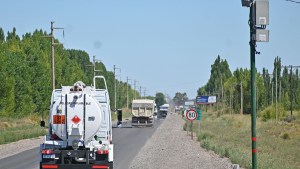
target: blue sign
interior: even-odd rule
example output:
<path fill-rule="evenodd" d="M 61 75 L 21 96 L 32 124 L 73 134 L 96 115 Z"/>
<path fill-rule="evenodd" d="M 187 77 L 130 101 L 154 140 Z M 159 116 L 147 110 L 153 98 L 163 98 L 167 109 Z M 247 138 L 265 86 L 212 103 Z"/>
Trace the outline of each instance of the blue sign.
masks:
<path fill-rule="evenodd" d="M 208 97 L 210 96 L 197 96 L 196 101 L 197 104 L 208 104 Z"/>
<path fill-rule="evenodd" d="M 216 103 L 216 96 L 197 96 L 196 99 L 196 103 L 199 104 L 211 104 Z"/>

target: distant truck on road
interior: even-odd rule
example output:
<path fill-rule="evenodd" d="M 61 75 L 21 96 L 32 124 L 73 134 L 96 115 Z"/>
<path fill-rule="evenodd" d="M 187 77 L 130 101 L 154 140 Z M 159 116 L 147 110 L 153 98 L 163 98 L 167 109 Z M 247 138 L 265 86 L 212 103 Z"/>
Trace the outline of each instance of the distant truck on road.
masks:
<path fill-rule="evenodd" d="M 154 100 L 146 99 L 138 99 L 132 101 L 132 126 L 152 126 L 153 124 L 153 117 L 155 109 L 155 102 Z"/>
<path fill-rule="evenodd" d="M 169 111 L 169 104 L 165 104 L 161 106 L 160 105 L 159 113 L 161 117 L 166 117 Z"/>

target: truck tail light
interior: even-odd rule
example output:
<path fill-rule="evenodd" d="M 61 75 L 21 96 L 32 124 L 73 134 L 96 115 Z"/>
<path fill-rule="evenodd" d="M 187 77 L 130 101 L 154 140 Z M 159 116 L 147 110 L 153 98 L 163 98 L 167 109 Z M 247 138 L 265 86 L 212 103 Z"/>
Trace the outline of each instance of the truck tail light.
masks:
<path fill-rule="evenodd" d="M 42 165 L 42 169 L 57 169 L 58 167 L 58 165 Z"/>
<path fill-rule="evenodd" d="M 97 150 L 97 153 L 98 155 L 109 154 L 109 150 Z"/>
<path fill-rule="evenodd" d="M 95 169 L 109 169 L 109 167 L 107 166 L 97 165 L 93 165 L 92 168 Z"/>
<path fill-rule="evenodd" d="M 54 154 L 54 151 L 51 149 L 43 149 L 42 152 L 43 155 L 49 155 Z"/>

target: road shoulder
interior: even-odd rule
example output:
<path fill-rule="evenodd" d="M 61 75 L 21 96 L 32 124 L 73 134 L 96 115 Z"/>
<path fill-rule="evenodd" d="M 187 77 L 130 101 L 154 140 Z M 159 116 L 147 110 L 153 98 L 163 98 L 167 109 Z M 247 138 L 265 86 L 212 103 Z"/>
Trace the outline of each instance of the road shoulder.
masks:
<path fill-rule="evenodd" d="M 133 169 L 145 168 L 143 169 L 158 168 L 167 169 L 172 168 L 205 169 L 226 169 L 232 167 L 229 159 L 220 157 L 214 153 L 210 151 L 209 152 L 204 149 L 200 147 L 200 143 L 194 140 L 191 140 L 191 137 L 187 135 L 182 126 L 184 122 L 179 115 L 175 114 L 169 114 L 163 123 L 159 127 L 131 163 L 130 168 Z"/>

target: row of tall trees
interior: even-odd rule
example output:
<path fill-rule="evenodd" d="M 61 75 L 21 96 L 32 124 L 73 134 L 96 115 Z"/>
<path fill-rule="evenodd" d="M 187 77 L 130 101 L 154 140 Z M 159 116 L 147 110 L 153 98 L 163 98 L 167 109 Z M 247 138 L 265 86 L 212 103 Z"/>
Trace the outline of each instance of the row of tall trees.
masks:
<path fill-rule="evenodd" d="M 42 30 L 36 30 L 32 33 L 27 33 L 21 37 L 17 33 L 15 28 L 5 34 L 3 29 L 0 28 L 0 107 L 0 116 L 22 117 L 32 113 L 45 113 L 49 109 L 51 93 L 52 93 L 51 68 L 51 49 L 50 40 L 43 36 L 49 36 L 49 34 Z M 93 72 L 92 68 L 85 65 L 91 65 L 89 56 L 85 51 L 72 49 L 65 49 L 63 45 L 59 45 L 55 47 L 55 62 L 56 84 L 56 88 L 60 88 L 61 85 L 71 85 L 77 81 L 80 80 L 87 84 L 87 85 L 92 84 Z M 136 92 L 136 97 L 141 96 L 138 92 L 133 90 L 129 84 L 117 80 L 117 108 L 125 107 L 127 102 L 127 87 L 128 91 L 129 100 L 133 100 L 133 93 Z M 112 107 L 114 102 L 114 86 L 115 78 L 113 72 L 107 70 L 104 64 L 100 63 L 96 63 L 96 68 L 102 70 L 98 75 L 105 75 L 110 96 Z M 58 42 L 57 38 L 55 41 Z"/>
<path fill-rule="evenodd" d="M 205 86 L 201 87 L 197 90 L 198 95 L 217 95 L 217 103 L 215 107 L 218 109 L 232 113 L 251 113 L 251 93 L 250 70 L 241 68 L 236 69 L 232 74 L 230 70 L 227 61 L 221 59 L 219 55 L 211 67 L 211 73 L 210 78 Z M 271 73 L 265 68 L 263 68 L 262 73 L 257 72 L 256 84 L 257 96 L 256 96 L 258 112 L 278 103 L 278 105 L 282 111 L 300 110 L 300 83 L 298 69 L 290 66 L 285 66 L 281 64 L 281 58 L 276 57 L 274 61 L 274 68 Z M 285 113 L 281 112 L 282 116 Z"/>

